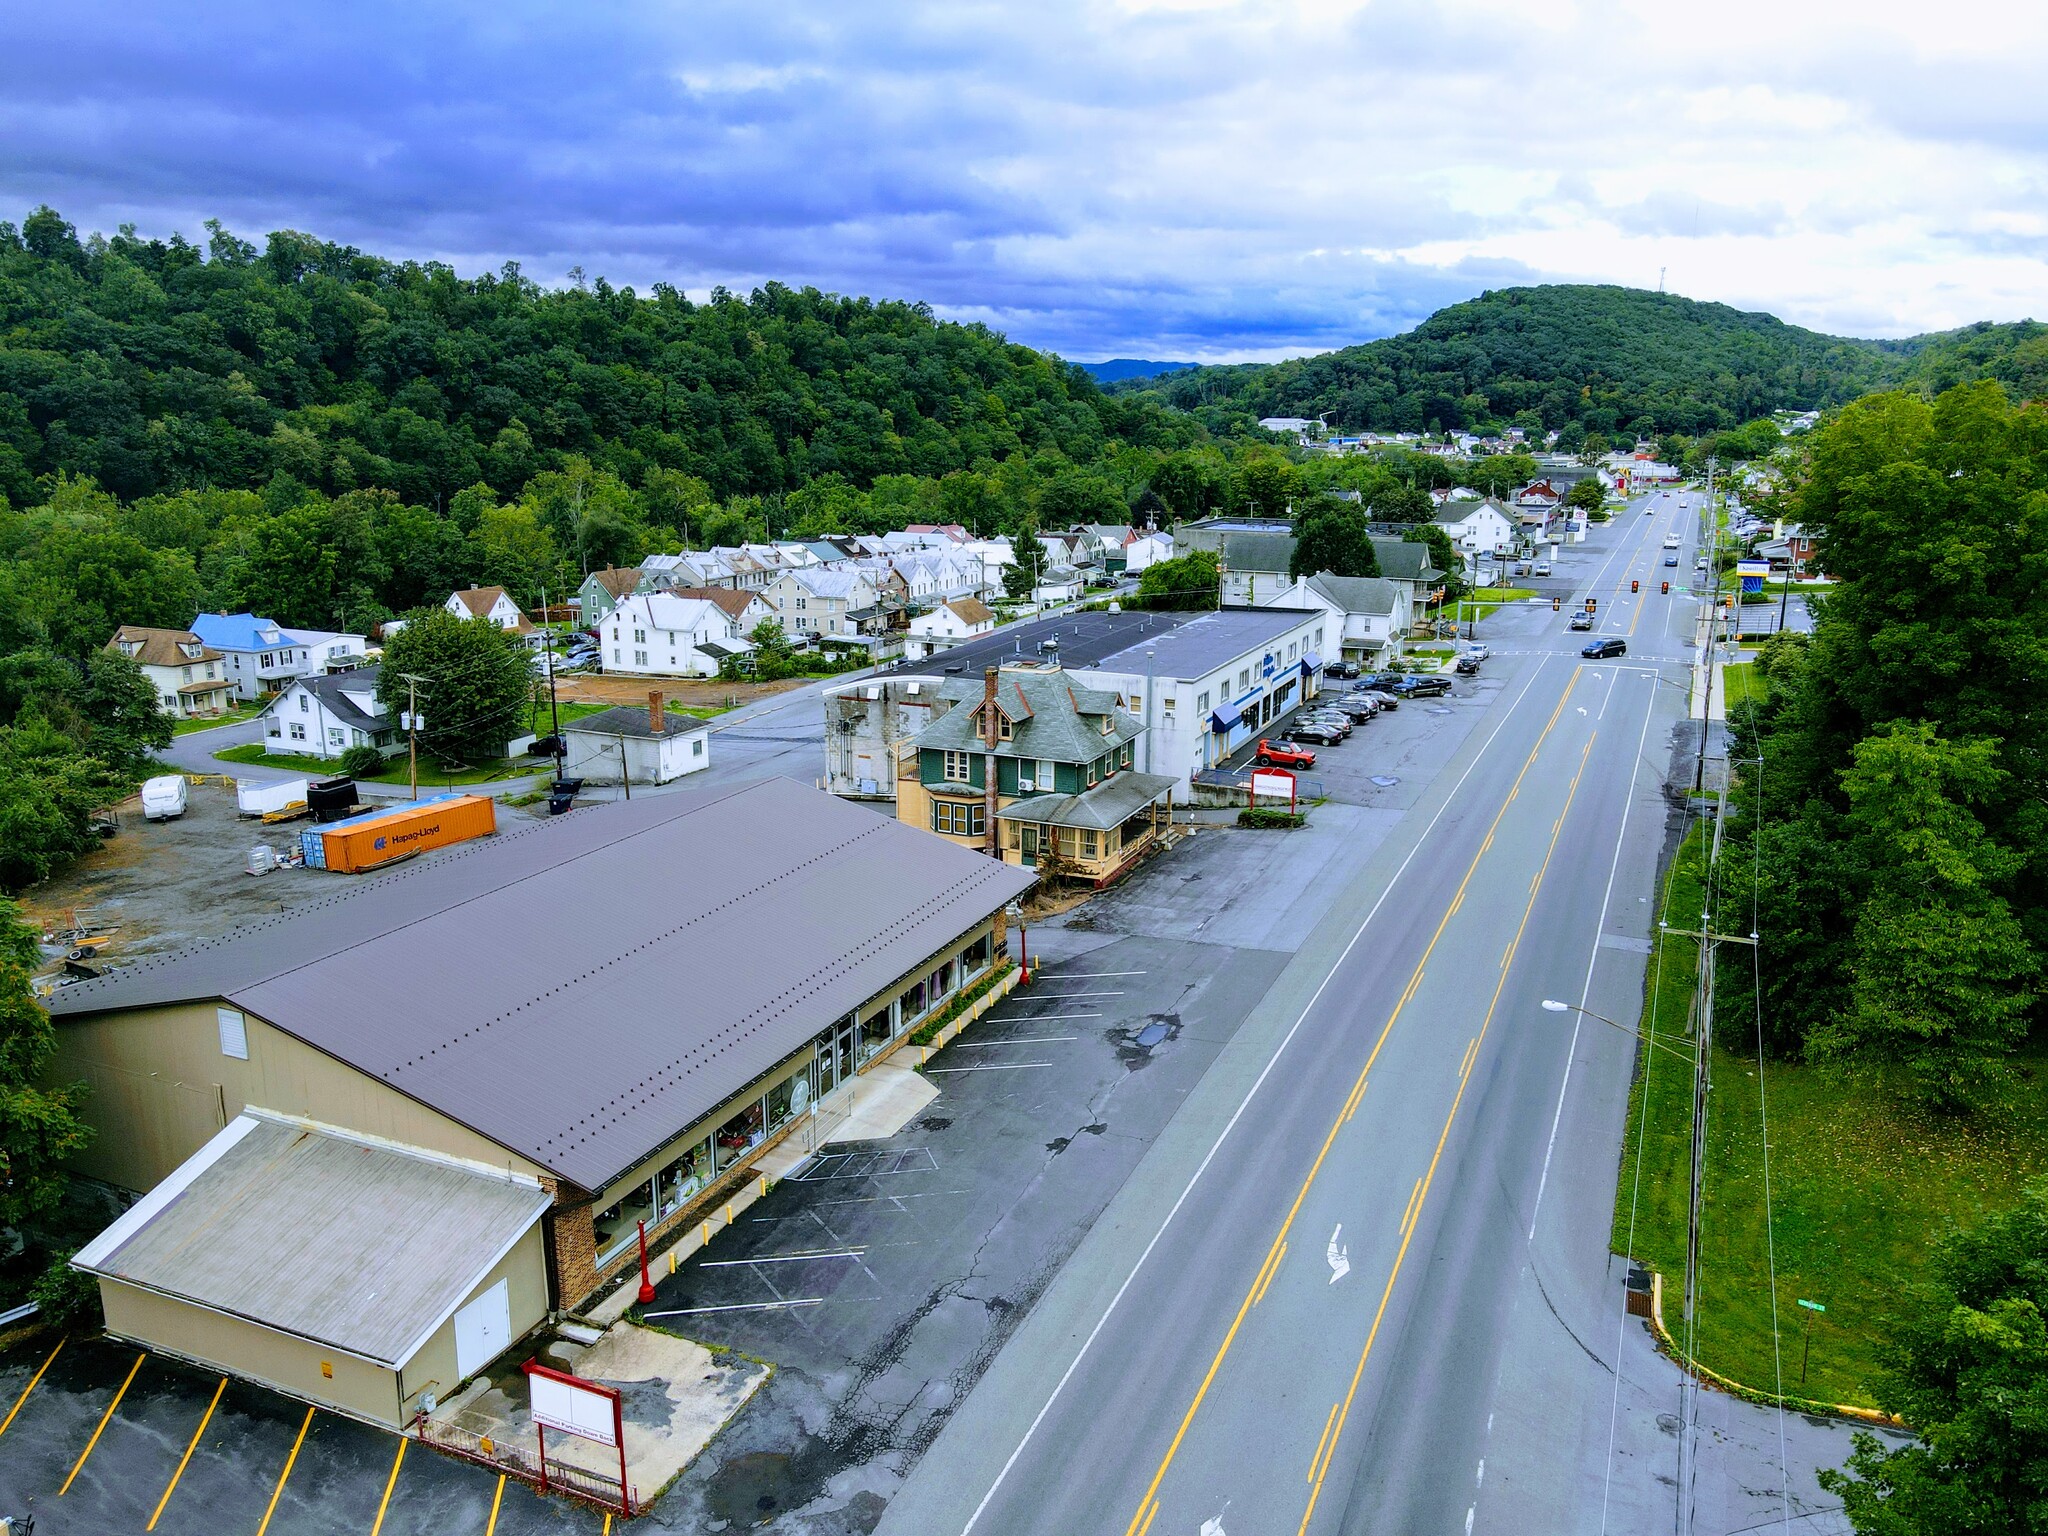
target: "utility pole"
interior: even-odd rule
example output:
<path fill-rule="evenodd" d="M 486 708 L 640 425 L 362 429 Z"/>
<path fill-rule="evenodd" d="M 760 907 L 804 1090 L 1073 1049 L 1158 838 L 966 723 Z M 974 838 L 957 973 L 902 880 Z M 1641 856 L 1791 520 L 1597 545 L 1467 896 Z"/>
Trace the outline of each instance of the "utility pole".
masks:
<path fill-rule="evenodd" d="M 1716 460 L 1711 455 L 1708 461 L 1708 474 L 1702 543 L 1708 559 L 1711 582 L 1705 610 L 1705 625 L 1700 638 L 1702 689 L 1702 718 L 1696 765 L 1694 793 L 1704 793 L 1704 765 L 1710 721 L 1710 704 L 1713 674 L 1713 635 L 1720 598 L 1717 526 L 1713 501 L 1713 482 Z"/>
<path fill-rule="evenodd" d="M 425 679 L 415 674 L 401 674 L 401 679 L 406 683 L 408 691 L 408 705 L 405 714 L 405 723 L 408 739 L 410 796 L 416 802 L 418 797 L 417 732 L 420 718 L 417 707 L 417 688 Z"/>
<path fill-rule="evenodd" d="M 620 734 L 616 739 L 621 758 L 622 782 L 625 800 L 630 802 L 630 767 L 624 735 Z"/>

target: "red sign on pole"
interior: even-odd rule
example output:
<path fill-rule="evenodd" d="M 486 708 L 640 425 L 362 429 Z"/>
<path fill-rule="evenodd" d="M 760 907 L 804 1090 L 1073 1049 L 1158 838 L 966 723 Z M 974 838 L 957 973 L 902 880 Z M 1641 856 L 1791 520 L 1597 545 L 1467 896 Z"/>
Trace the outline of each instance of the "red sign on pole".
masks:
<path fill-rule="evenodd" d="M 627 1476 L 621 1393 L 617 1389 L 529 1361 L 522 1368 L 529 1380 L 530 1407 L 539 1440 L 541 1487 L 547 1489 L 545 1432 L 549 1428 L 618 1449 L 621 1508 L 630 1516 L 633 1511 Z"/>

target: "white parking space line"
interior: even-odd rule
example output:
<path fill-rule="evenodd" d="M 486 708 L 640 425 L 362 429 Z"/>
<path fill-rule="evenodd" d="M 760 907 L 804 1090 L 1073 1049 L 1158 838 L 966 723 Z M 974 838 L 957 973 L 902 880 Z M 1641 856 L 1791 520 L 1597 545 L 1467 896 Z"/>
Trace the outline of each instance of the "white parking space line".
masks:
<path fill-rule="evenodd" d="M 981 1065 L 923 1069 L 930 1074 L 1009 1070 L 1021 1070 L 1048 1067 L 1054 1064 L 1049 1062 L 1033 1062 L 1029 1063 Z"/>
<path fill-rule="evenodd" d="M 696 1315 L 746 1310 L 775 1310 L 821 1304 L 824 1298 L 796 1298 L 758 1303 L 730 1304 L 642 1313 L 649 1318 Z"/>
<path fill-rule="evenodd" d="M 1052 995 L 1048 1000 L 1055 1001 L 1061 1001 L 1121 996 L 1126 994 L 1119 990 L 1112 991 L 1082 992 L 1059 994 Z M 1033 985 L 1041 985 L 1042 981 Z"/>
<path fill-rule="evenodd" d="M 864 1254 L 864 1248 L 853 1248 L 837 1251 L 823 1251 L 766 1256 L 737 1260 L 701 1261 L 700 1267 L 738 1267 L 759 1264 L 839 1259 L 858 1259 Z"/>
<path fill-rule="evenodd" d="M 1055 975 L 1040 973 L 1039 981 L 1106 979 L 1148 975 L 1148 972 L 1140 970 L 1102 973 L 1060 973 Z"/>
<path fill-rule="evenodd" d="M 1065 1043 L 1074 1041 L 1080 1037 L 1068 1036 L 1064 1037 L 1023 1037 L 1000 1040 L 964 1040 L 955 1042 L 960 1048 L 982 1048 L 1017 1045 L 1029 1043 Z"/>
<path fill-rule="evenodd" d="M 1035 1015 L 1015 1016 L 1003 1019 L 990 1019 L 991 1023 L 1026 1022 L 1058 1022 L 1099 1018 L 1103 1015 L 1099 1012 L 1082 1012 L 1073 1014 Z"/>

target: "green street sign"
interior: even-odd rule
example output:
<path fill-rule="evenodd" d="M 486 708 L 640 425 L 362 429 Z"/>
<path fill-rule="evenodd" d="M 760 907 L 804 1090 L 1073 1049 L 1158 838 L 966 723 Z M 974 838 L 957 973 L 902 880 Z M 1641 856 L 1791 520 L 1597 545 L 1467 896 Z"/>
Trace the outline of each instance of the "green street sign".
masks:
<path fill-rule="evenodd" d="M 1816 1312 L 1823 1313 L 1827 1310 L 1824 1305 L 1814 1301 L 1804 1299 L 1798 1299 L 1797 1306 Z"/>

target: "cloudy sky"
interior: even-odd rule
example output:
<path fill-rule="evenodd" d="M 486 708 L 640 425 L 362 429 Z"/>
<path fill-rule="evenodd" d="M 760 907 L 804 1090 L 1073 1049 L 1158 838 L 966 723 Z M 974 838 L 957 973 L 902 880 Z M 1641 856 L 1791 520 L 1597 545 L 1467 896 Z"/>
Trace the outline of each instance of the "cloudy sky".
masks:
<path fill-rule="evenodd" d="M 763 279 L 914 299 L 1075 358 L 1270 359 L 1386 335 L 1485 287 L 1555 280 L 1657 285 L 1838 333 L 1878 336 L 2048 314 L 2048 110 L 2040 80 L 2048 7 L 2025 3 L 1729 0 L 1705 9 L 1652 0 L 1323 0 L 1254 4 L 1135 0 L 518 4 L 353 3 L 347 6 L 63 2 L 9 7 L 0 21 L 0 218 L 49 202 L 84 229 L 197 234 L 208 216 L 253 239 L 283 226 L 471 272 L 512 259 L 546 283 L 577 267 L 620 283 L 744 289 Z"/>

